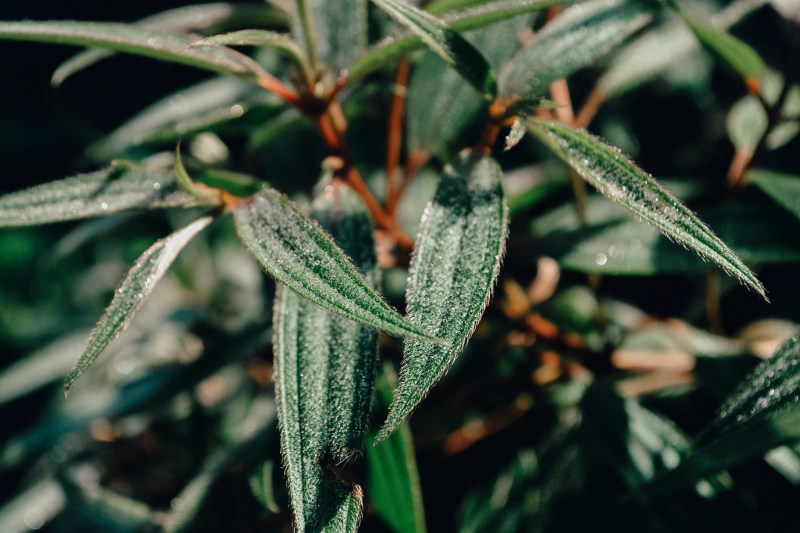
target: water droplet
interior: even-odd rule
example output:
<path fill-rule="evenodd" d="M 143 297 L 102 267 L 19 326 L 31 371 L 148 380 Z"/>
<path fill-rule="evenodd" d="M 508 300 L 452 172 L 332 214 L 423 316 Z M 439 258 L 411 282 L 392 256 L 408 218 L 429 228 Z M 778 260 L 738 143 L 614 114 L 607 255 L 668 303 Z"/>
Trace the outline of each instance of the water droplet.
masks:
<path fill-rule="evenodd" d="M 25 511 L 23 518 L 23 520 L 28 528 L 32 530 L 37 530 L 44 526 L 45 520 L 45 516 L 41 508 L 37 506 L 33 506 Z"/>
<path fill-rule="evenodd" d="M 161 189 L 161 184 L 157 182 L 156 181 L 153 185 L 153 189 L 157 191 Z"/>
<path fill-rule="evenodd" d="M 108 208 L 108 204 L 106 202 L 102 202 L 100 206 L 102 210 L 107 210 Z"/>
<path fill-rule="evenodd" d="M 234 104 L 236 105 L 231 106 L 230 111 L 231 116 L 237 118 L 241 117 L 244 113 L 244 107 L 238 104 Z"/>
<path fill-rule="evenodd" d="M 602 266 L 606 264 L 608 259 L 608 256 L 604 253 L 601 252 L 596 255 L 595 260 L 596 264 L 600 266 Z"/>

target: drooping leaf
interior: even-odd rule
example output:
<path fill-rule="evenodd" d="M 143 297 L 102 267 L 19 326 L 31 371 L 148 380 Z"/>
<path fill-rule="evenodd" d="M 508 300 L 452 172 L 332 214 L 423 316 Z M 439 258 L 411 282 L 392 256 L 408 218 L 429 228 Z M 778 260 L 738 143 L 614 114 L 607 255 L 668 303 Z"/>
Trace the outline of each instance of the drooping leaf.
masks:
<path fill-rule="evenodd" d="M 339 315 L 394 335 L 415 337 L 429 342 L 437 339 L 407 321 L 388 305 L 363 278 L 345 255 L 321 229 L 286 198 L 274 190 L 267 190 L 254 197 L 252 201 L 235 209 L 234 214 L 237 231 L 242 241 L 265 270 L 290 289 L 305 298 Z"/>
<path fill-rule="evenodd" d="M 128 325 L 136 312 L 186 244 L 215 219 L 211 216 L 205 216 L 155 243 L 140 256 L 116 291 L 113 299 L 91 336 L 86 348 L 67 378 L 65 384 L 65 391 L 69 389 L 79 377 L 105 349 Z"/>
<path fill-rule="evenodd" d="M 351 486 L 351 495 L 330 471 L 330 464 L 346 460 L 361 452 L 363 447 L 372 395 L 378 352 L 377 331 L 333 314 L 280 286 L 274 315 L 276 383 L 281 425 L 282 449 L 295 521 L 299 531 L 350 531 L 335 523 L 340 515 L 355 504 L 357 486 Z M 331 187 L 313 203 L 312 213 L 334 237 L 372 284 L 376 281 L 377 269 L 370 219 L 361 201 L 351 190 Z"/>
<path fill-rule="evenodd" d="M 500 77 L 500 94 L 524 97 L 534 97 L 542 94 L 553 80 L 567 77 L 579 69 L 586 66 L 649 22 L 651 18 L 651 8 L 644 2 L 617 0 L 608 2 L 603 0 L 583 3 L 565 10 L 554 20 L 541 30 L 533 41 L 521 50 L 504 68 Z"/>
<path fill-rule="evenodd" d="M 188 207 L 196 204 L 190 196 L 179 189 L 174 172 L 153 171 L 138 167 L 110 167 L 93 173 L 83 174 L 36 186 L 0 197 L 0 227 L 36 225 L 104 215 L 132 209 L 153 209 L 169 207 Z"/>
<path fill-rule="evenodd" d="M 543 9 L 547 7 L 563 3 L 567 0 L 497 0 L 459 11 L 443 14 L 439 17 L 453 30 L 462 32 L 483 27 L 509 18 Z M 348 80 L 355 80 L 407 54 L 424 46 L 421 38 L 416 33 L 404 36 L 387 38 L 377 44 L 366 53 L 357 59 L 348 69 Z"/>
<path fill-rule="evenodd" d="M 715 27 L 701 20 L 682 9 L 677 10 L 700 43 L 716 58 L 739 74 L 746 80 L 752 80 L 757 81 L 766 68 L 759 54 L 748 44 L 731 34 L 721 29 Z"/>
<path fill-rule="evenodd" d="M 785 174 L 762 169 L 749 169 L 746 174 L 746 181 L 756 186 L 796 217 L 800 219 L 800 176 Z"/>
<path fill-rule="evenodd" d="M 231 49 L 219 47 L 193 48 L 188 47 L 194 40 L 189 36 L 152 29 L 146 29 L 131 24 L 96 22 L 64 21 L 26 21 L 22 22 L 0 22 L 0 39 L 21 40 L 91 47 L 102 47 L 121 52 L 130 53 L 183 64 L 223 74 L 235 75 L 251 81 L 256 81 L 260 76 L 269 76 L 257 63 L 246 56 Z"/>
<path fill-rule="evenodd" d="M 273 26 L 286 26 L 286 14 L 281 10 L 263 3 L 232 4 L 220 2 L 206 4 L 183 6 L 140 19 L 137 24 L 143 27 L 172 32 L 183 32 L 211 27 L 233 25 L 245 21 L 248 25 L 261 24 Z M 114 54 L 113 50 L 98 48 L 91 48 L 75 55 L 60 65 L 53 73 L 51 83 L 57 86 L 73 75 Z"/>
<path fill-rule="evenodd" d="M 688 253 L 652 228 L 633 219 L 617 205 L 600 196 L 592 196 L 585 202 L 587 224 L 582 224 L 571 205 L 562 206 L 536 219 L 530 226 L 541 252 L 558 260 L 562 267 L 583 272 L 594 272 L 609 275 L 630 275 L 643 276 L 672 273 L 704 273 L 711 267 L 698 256 Z M 788 215 L 762 202 L 757 203 L 711 206 L 701 212 L 703 220 L 716 230 L 720 238 L 749 266 L 800 262 L 800 251 L 794 239 L 769 228 L 780 227 L 800 231 L 800 226 Z"/>
<path fill-rule="evenodd" d="M 576 171 L 585 180 L 640 219 L 648 223 L 675 241 L 717 264 L 727 272 L 758 293 L 765 297 L 763 285 L 727 245 L 723 242 L 684 205 L 623 155 L 597 138 L 585 132 L 557 122 L 535 118 L 528 121 L 530 131 Z"/>
<path fill-rule="evenodd" d="M 500 166 L 491 158 L 466 149 L 446 168 L 433 201 L 426 210 L 411 264 L 407 294 L 407 318 L 413 323 L 440 336 L 450 344 L 444 346 L 407 339 L 399 384 L 386 421 L 376 437 L 378 442 L 384 440 L 413 410 L 446 371 L 463 348 L 478 322 L 489 299 L 505 247 L 508 217 L 502 189 Z"/>
<path fill-rule="evenodd" d="M 414 33 L 419 36 L 426 45 L 463 76 L 481 95 L 485 100 L 490 101 L 497 95 L 497 80 L 492 68 L 482 54 L 460 34 L 449 27 L 446 23 L 427 12 L 401 0 L 372 0 L 399 22 L 410 29 Z"/>
<path fill-rule="evenodd" d="M 422 496 L 414 450 L 413 437 L 406 421 L 388 438 L 375 447 L 373 437 L 369 437 L 366 449 L 366 456 L 368 467 L 368 481 L 369 493 L 379 515 L 397 533 L 424 533 L 426 529 Z M 376 384 L 376 400 L 383 410 L 388 408 L 392 400 L 392 392 L 397 383 L 397 377 L 390 363 L 385 363 Z"/>

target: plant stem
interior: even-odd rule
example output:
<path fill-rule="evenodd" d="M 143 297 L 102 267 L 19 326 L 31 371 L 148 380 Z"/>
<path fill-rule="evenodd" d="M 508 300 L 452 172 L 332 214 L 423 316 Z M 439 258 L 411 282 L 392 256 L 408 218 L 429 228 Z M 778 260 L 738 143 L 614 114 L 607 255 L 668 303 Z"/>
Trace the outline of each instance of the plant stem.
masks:
<path fill-rule="evenodd" d="M 394 88 L 389 117 L 387 143 L 386 175 L 387 185 L 387 197 L 386 201 L 387 211 L 394 212 L 389 206 L 396 206 L 399 201 L 395 177 L 399 165 L 399 161 L 402 144 L 402 136 L 403 126 L 402 121 L 409 67 L 409 62 L 406 57 L 399 62 Z"/>

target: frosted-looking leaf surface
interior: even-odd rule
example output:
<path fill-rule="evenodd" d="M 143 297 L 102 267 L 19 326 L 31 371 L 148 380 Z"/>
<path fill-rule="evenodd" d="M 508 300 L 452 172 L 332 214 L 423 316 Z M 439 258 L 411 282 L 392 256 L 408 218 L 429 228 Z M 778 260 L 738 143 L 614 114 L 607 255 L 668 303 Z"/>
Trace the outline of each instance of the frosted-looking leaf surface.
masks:
<path fill-rule="evenodd" d="M 157 283 L 163 276 L 180 251 L 190 240 L 213 221 L 213 217 L 207 216 L 197 220 L 167 237 L 158 241 L 142 254 L 116 291 L 112 301 L 89 339 L 87 347 L 67 379 L 64 387 L 68 390 L 78 378 L 122 331 L 126 329 L 134 315 L 145 299 L 152 291 Z"/>
<path fill-rule="evenodd" d="M 171 172 L 145 170 L 140 168 L 120 169 L 111 167 L 104 170 L 83 174 L 36 186 L 0 197 L 0 227 L 37 225 L 110 214 L 126 210 L 159 208 L 194 205 L 195 201 L 178 187 L 175 174 Z"/>
<path fill-rule="evenodd" d="M 293 292 L 341 316 L 394 335 L 409 336 L 434 342 L 438 340 L 407 321 L 386 303 L 378 293 L 372 288 L 328 235 L 289 200 L 275 190 L 267 190 L 253 197 L 251 202 L 237 208 L 234 212 L 236 228 L 241 240 L 264 269 Z"/>
<path fill-rule="evenodd" d="M 613 200 L 640 219 L 650 224 L 668 237 L 719 265 L 724 270 L 761 295 L 765 296 L 763 285 L 737 255 L 685 206 L 675 197 L 618 151 L 586 132 L 554 121 L 539 119 L 528 119 L 529 131 L 550 148 L 582 177 L 606 196 Z"/>
<path fill-rule="evenodd" d="M 508 217 L 502 187 L 500 166 L 491 158 L 465 149 L 445 170 L 431 205 L 426 209 L 412 259 L 407 294 L 407 317 L 412 323 L 441 337 L 450 345 L 435 345 L 407 339 L 399 384 L 387 419 L 377 437 L 378 442 L 385 439 L 413 410 L 445 372 L 462 349 L 479 320 L 491 294 L 504 252 Z"/>

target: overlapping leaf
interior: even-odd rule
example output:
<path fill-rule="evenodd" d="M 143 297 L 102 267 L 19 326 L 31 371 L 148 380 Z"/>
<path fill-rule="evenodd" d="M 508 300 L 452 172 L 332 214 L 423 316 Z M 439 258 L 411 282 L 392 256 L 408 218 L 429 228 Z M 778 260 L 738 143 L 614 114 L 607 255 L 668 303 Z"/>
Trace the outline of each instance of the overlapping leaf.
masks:
<path fill-rule="evenodd" d="M 246 56 L 233 50 L 220 47 L 205 47 L 193 48 L 189 47 L 194 40 L 188 36 L 152 29 L 144 29 L 135 25 L 114 23 L 68 21 L 26 21 L 22 22 L 0 22 L 0 39 L 24 40 L 90 47 L 101 47 L 187 65 L 212 71 L 216 73 L 234 75 L 253 81 L 267 74 L 258 64 Z"/>
<path fill-rule="evenodd" d="M 765 296 L 762 284 L 736 254 L 687 208 L 678 200 L 618 151 L 585 132 L 557 122 L 540 119 L 530 119 L 528 123 L 531 132 L 549 147 L 586 180 L 607 196 L 675 241 L 717 264 L 727 272 L 758 293 Z"/>
<path fill-rule="evenodd" d="M 447 341 L 449 345 L 436 345 L 407 339 L 400 380 L 388 417 L 377 437 L 378 442 L 385 439 L 413 410 L 450 366 L 467 341 L 480 318 L 491 294 L 504 250 L 507 228 L 507 209 L 504 199 L 499 165 L 491 158 L 465 149 L 446 169 L 432 203 L 426 210 L 412 260 L 407 295 L 407 317 L 413 324 L 432 332 Z"/>
<path fill-rule="evenodd" d="M 786 174 L 760 169 L 751 169 L 746 174 L 747 181 L 760 189 L 797 218 L 800 219 L 800 176 Z"/>
<path fill-rule="evenodd" d="M 604 0 L 584 3 L 565 10 L 561 15 L 537 34 L 536 39 L 520 51 L 505 67 L 500 76 L 500 89 L 502 94 L 533 98 L 543 93 L 552 81 L 566 77 L 608 52 L 611 48 L 645 25 L 651 19 L 651 8 L 644 2 L 617 0 L 608 2 Z"/>
<path fill-rule="evenodd" d="M 144 300 L 152 291 L 180 251 L 195 236 L 213 221 L 213 217 L 207 216 L 199 219 L 169 236 L 156 242 L 142 254 L 116 291 L 113 299 L 91 336 L 86 348 L 66 380 L 65 388 L 67 391 L 78 378 L 119 334 L 126 328 Z"/>
<path fill-rule="evenodd" d="M 286 198 L 274 190 L 267 190 L 255 196 L 251 202 L 237 208 L 234 212 L 236 227 L 241 240 L 265 270 L 290 289 L 305 298 L 339 315 L 394 335 L 415 337 L 429 342 L 436 339 L 407 321 L 388 305 L 363 278 L 345 255 L 321 229 Z"/>
<path fill-rule="evenodd" d="M 345 460 L 360 452 L 363 447 L 378 355 L 377 331 L 333 314 L 281 286 L 278 293 L 274 318 L 274 345 L 277 373 L 276 383 L 280 417 L 282 446 L 291 499 L 298 531 L 352 531 L 357 524 L 360 504 L 360 489 L 356 484 L 349 488 L 334 478 L 329 463 Z M 347 189 L 330 189 L 314 203 L 312 212 L 365 273 L 368 281 L 374 282 L 378 273 L 369 217 L 359 198 Z"/>
<path fill-rule="evenodd" d="M 145 170 L 139 167 L 111 167 L 92 173 L 83 174 L 36 186 L 0 197 L 0 227 L 37 225 L 103 215 L 134 209 L 151 209 L 182 206 L 187 207 L 195 204 L 194 200 L 178 187 L 175 174 L 170 172 Z"/>

